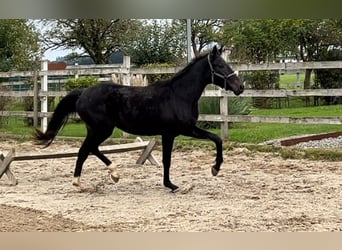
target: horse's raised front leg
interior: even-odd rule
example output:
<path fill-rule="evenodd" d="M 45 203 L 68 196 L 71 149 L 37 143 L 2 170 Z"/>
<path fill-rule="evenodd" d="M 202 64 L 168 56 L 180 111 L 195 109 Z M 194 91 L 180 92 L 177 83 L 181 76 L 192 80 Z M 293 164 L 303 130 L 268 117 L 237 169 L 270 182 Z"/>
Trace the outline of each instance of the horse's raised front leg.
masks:
<path fill-rule="evenodd" d="M 221 138 L 215 134 L 212 133 L 204 130 L 197 127 L 194 127 L 192 130 L 185 134 L 187 136 L 189 136 L 200 139 L 208 139 L 214 142 L 216 146 L 216 162 L 214 166 L 212 167 L 211 172 L 212 170 L 212 175 L 215 176 L 217 175 L 220 169 L 220 167 L 223 161 L 222 142 Z"/>
<path fill-rule="evenodd" d="M 174 140 L 175 137 L 170 135 L 163 135 L 162 138 L 163 155 L 163 159 L 162 159 L 164 171 L 163 182 L 164 186 L 170 188 L 174 193 L 178 188 L 179 187 L 171 183 L 170 178 L 170 174 L 169 174 L 171 163 L 171 156 Z"/>

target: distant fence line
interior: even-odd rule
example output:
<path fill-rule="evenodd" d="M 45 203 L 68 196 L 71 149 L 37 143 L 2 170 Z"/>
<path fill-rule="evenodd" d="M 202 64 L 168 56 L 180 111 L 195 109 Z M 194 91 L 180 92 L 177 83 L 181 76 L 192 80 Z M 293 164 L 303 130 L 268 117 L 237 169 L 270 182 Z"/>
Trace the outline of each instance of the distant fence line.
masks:
<path fill-rule="evenodd" d="M 47 125 L 47 119 L 53 112 L 48 112 L 47 99 L 49 97 L 65 96 L 67 91 L 48 91 L 48 83 L 62 80 L 48 79 L 48 77 L 63 77 L 96 76 L 100 76 L 100 80 L 119 80 L 124 85 L 135 85 L 133 76 L 140 75 L 135 78 L 142 82 L 142 86 L 147 84 L 146 75 L 151 74 L 172 74 L 178 72 L 183 67 L 161 67 L 148 69 L 131 67 L 130 61 L 130 57 L 124 57 L 124 63 L 111 65 L 72 66 L 64 70 L 47 70 L 47 61 L 43 61 L 40 71 L 22 71 L 0 72 L 0 78 L 11 78 L 16 77 L 31 78 L 35 79 L 33 90 L 23 91 L 0 91 L 0 97 L 32 97 L 37 104 L 38 97 L 42 102 L 40 112 L 35 104 L 34 111 L 0 111 L 0 116 L 32 117 L 36 120 L 42 118 L 42 129 L 45 130 Z M 342 124 L 342 117 L 301 118 L 281 117 L 269 117 L 242 115 L 236 116 L 228 115 L 228 97 L 234 96 L 233 93 L 222 90 L 205 90 L 202 96 L 209 97 L 220 97 L 220 115 L 200 114 L 199 120 L 204 121 L 213 121 L 221 123 L 221 134 L 223 138 L 228 138 L 228 122 L 256 122 L 287 123 L 310 124 Z M 307 69 L 331 69 L 342 68 L 342 61 L 328 61 L 324 62 L 308 62 L 286 63 L 248 64 L 233 64 L 231 65 L 234 70 L 239 72 L 248 71 L 270 70 L 289 71 L 295 71 Z M 261 90 L 254 90 L 246 89 L 241 97 L 281 97 L 285 98 L 293 96 L 303 97 L 314 96 L 342 96 L 342 89 L 316 89 L 294 90 L 275 89 Z M 37 83 L 40 82 L 40 90 Z"/>

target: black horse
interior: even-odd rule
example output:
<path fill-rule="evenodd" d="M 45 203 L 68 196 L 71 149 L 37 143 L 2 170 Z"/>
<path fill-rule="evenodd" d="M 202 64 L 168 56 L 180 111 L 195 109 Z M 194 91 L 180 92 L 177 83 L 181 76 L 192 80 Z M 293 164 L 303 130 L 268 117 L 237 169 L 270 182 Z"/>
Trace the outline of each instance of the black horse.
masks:
<path fill-rule="evenodd" d="M 129 133 L 139 135 L 162 135 L 162 160 L 164 169 L 163 184 L 173 191 L 179 188 L 170 181 L 169 173 L 171 162 L 171 155 L 175 137 L 182 135 L 198 138 L 212 140 L 216 145 L 216 162 L 212 169 L 212 174 L 216 177 L 223 161 L 222 148 L 222 140 L 217 135 L 201 129 L 196 126 L 198 115 L 198 101 L 207 84 L 212 83 L 226 90 L 231 90 L 237 95 L 241 94 L 244 88 L 238 77 L 221 57 L 222 50 L 215 46 L 212 51 L 195 59 L 171 79 L 160 81 L 146 87 L 134 87 L 124 86 L 112 83 L 101 83 L 86 89 L 72 91 L 60 101 L 55 110 L 45 133 L 36 129 L 35 138 L 40 144 L 50 145 L 61 128 L 67 121 L 68 115 L 77 112 L 86 125 L 87 129 L 87 135 L 79 151 L 74 174 L 74 185 L 80 185 L 79 179 L 81 174 L 83 164 L 90 153 L 95 154 L 107 167 L 111 164 L 110 160 L 99 151 L 98 146 L 112 134 L 114 128 L 117 127 Z"/>

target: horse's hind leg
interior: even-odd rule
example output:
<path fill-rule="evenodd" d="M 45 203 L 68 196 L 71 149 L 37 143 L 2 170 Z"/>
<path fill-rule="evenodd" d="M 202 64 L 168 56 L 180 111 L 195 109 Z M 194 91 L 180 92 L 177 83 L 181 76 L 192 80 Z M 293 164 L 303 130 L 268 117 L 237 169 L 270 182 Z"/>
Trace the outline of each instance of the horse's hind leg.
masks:
<path fill-rule="evenodd" d="M 87 127 L 87 136 L 81 147 L 79 151 L 75 169 L 74 174 L 74 178 L 73 185 L 82 187 L 81 183 L 80 182 L 80 178 L 82 170 L 83 165 L 89 154 L 90 153 L 92 153 L 100 159 L 107 166 L 111 165 L 111 161 L 105 156 L 100 152 L 98 148 L 101 143 L 110 136 L 113 130 L 113 128 L 106 128 L 108 129 L 103 128 L 100 130 L 95 130 L 88 126 Z"/>

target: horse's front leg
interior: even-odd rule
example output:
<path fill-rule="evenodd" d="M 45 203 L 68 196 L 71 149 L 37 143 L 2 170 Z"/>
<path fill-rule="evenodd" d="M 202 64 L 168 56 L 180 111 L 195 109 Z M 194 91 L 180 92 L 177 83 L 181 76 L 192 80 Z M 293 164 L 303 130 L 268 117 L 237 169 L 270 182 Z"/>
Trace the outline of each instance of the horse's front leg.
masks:
<path fill-rule="evenodd" d="M 89 141 L 89 137 L 87 136 L 85 140 L 79 150 L 75 168 L 74 173 L 74 180 L 73 178 L 72 184 L 77 187 L 82 191 L 82 190 L 86 190 L 86 186 L 85 185 L 81 183 L 80 179 L 82 171 L 83 165 L 88 156 L 90 152 Z"/>
<path fill-rule="evenodd" d="M 218 173 L 223 162 L 222 142 L 221 138 L 215 134 L 212 133 L 199 128 L 195 126 L 194 128 L 187 133 L 185 135 L 200 139 L 208 139 L 214 142 L 216 146 L 216 160 L 215 164 L 212 168 L 211 171 L 213 176 L 216 176 Z"/>
<path fill-rule="evenodd" d="M 162 159 L 164 171 L 163 182 L 164 186 L 170 188 L 174 193 L 178 188 L 178 186 L 174 185 L 170 180 L 170 175 L 171 157 L 174 140 L 175 137 L 170 135 L 163 135 L 162 138 L 162 143 L 163 159 Z"/>

